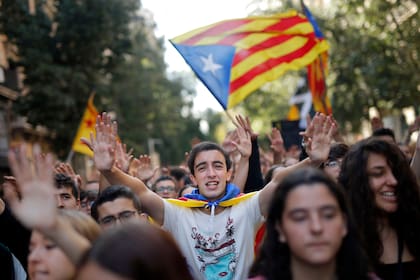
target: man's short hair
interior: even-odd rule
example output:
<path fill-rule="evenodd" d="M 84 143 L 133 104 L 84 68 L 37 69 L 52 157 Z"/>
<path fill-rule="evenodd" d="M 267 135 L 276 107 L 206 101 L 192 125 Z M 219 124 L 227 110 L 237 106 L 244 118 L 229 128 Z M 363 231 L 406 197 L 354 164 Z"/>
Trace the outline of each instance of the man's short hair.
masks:
<path fill-rule="evenodd" d="M 392 129 L 388 128 L 380 128 L 376 130 L 372 133 L 373 138 L 374 137 L 386 136 L 390 136 L 396 143 L 395 135 L 394 131 Z"/>
<path fill-rule="evenodd" d="M 177 184 L 177 183 L 174 177 L 165 175 L 162 176 L 160 176 L 154 183 L 152 189 L 154 191 L 156 191 L 156 187 L 157 183 L 161 182 L 162 181 L 168 181 L 166 180 L 173 182 L 176 188 Z"/>
<path fill-rule="evenodd" d="M 136 194 L 128 187 L 120 185 L 113 185 L 106 188 L 104 191 L 100 192 L 98 197 L 92 205 L 91 210 L 91 215 L 97 222 L 99 218 L 98 207 L 107 202 L 113 201 L 119 198 L 126 198 L 132 201 L 134 206 L 136 210 L 140 213 L 142 212 L 141 205 L 140 201 Z"/>
<path fill-rule="evenodd" d="M 69 176 L 63 173 L 56 173 L 55 176 L 55 185 L 57 189 L 67 188 L 71 188 L 71 192 L 74 197 L 77 200 L 79 198 L 79 194 L 78 189 L 76 185 L 76 182 Z"/>
<path fill-rule="evenodd" d="M 225 159 L 225 163 L 228 171 L 229 170 L 230 170 L 232 164 L 229 156 L 223 148 L 217 144 L 213 142 L 204 141 L 194 146 L 189 154 L 187 163 L 189 168 L 192 175 L 194 175 L 194 165 L 195 159 L 200 152 L 206 151 L 210 151 L 214 150 L 218 151 L 222 153 Z"/>

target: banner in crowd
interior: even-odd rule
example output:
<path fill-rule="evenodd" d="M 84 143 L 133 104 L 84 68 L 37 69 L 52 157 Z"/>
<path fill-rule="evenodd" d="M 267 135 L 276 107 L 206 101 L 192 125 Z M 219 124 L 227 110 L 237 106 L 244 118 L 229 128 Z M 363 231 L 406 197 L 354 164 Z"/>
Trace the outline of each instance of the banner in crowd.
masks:
<path fill-rule="evenodd" d="M 94 95 L 93 93 L 89 98 L 87 106 L 84 112 L 83 117 L 80 124 L 76 135 L 73 142 L 72 149 L 73 151 L 77 152 L 93 157 L 93 152 L 83 143 L 79 140 L 83 137 L 90 139 L 90 132 L 95 133 L 95 125 L 98 112 L 96 108 L 93 103 Z"/>

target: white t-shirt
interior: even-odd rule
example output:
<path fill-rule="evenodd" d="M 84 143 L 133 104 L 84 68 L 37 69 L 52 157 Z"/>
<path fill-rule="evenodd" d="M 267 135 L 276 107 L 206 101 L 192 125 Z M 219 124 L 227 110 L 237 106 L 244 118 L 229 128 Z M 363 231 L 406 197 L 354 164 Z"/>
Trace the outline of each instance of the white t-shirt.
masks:
<path fill-rule="evenodd" d="M 240 280 L 248 278 L 249 269 L 254 259 L 254 239 L 257 231 L 263 221 L 263 217 L 261 213 L 258 200 L 259 191 L 254 196 L 224 210 L 213 217 L 211 215 L 204 213 L 198 208 L 189 208 L 175 205 L 164 200 L 164 221 L 163 228 L 172 233 L 186 258 L 191 271 L 195 279 Z"/>

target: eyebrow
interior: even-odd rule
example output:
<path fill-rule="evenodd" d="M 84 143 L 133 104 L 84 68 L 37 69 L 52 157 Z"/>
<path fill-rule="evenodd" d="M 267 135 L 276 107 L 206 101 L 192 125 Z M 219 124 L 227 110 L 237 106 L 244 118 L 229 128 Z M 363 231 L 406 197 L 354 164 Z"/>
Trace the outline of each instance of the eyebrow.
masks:
<path fill-rule="evenodd" d="M 208 164 L 206 163 L 208 162 L 204 161 L 199 163 L 194 167 L 197 168 L 201 166 Z M 213 164 L 218 163 L 223 164 L 223 162 L 218 160 L 214 161 L 210 163 Z"/>
<path fill-rule="evenodd" d="M 335 210 L 340 208 L 336 205 L 331 204 L 325 205 L 324 205 L 316 209 L 321 211 L 326 210 Z M 306 208 L 295 208 L 288 212 L 288 214 L 294 215 L 292 214 L 296 213 L 303 212 L 306 212 L 310 209 Z"/>

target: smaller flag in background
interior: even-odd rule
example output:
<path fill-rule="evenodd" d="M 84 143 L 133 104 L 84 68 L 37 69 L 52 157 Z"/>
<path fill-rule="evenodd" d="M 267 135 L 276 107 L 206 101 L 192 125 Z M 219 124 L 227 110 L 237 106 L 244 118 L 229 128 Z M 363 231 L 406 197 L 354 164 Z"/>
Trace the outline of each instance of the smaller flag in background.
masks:
<path fill-rule="evenodd" d="M 72 149 L 73 151 L 77 152 L 93 157 L 93 153 L 86 145 L 82 143 L 80 139 L 83 137 L 90 139 L 90 132 L 95 133 L 95 128 L 96 120 L 98 112 L 93 103 L 94 95 L 93 93 L 89 98 L 87 106 L 83 115 L 83 117 L 78 129 L 76 136 L 73 142 Z"/>
<path fill-rule="evenodd" d="M 312 94 L 312 101 L 315 112 L 320 112 L 328 115 L 332 114 L 332 110 L 330 102 L 327 96 L 326 79 L 328 72 L 328 53 L 326 49 L 324 52 L 319 53 L 315 60 L 307 66 L 307 77 L 309 88 Z M 314 28 L 316 39 L 321 42 L 325 40 L 324 36 L 319 27 L 315 19 L 311 13 L 302 0 L 301 1 L 301 5 L 304 12 L 306 16 Z"/>

